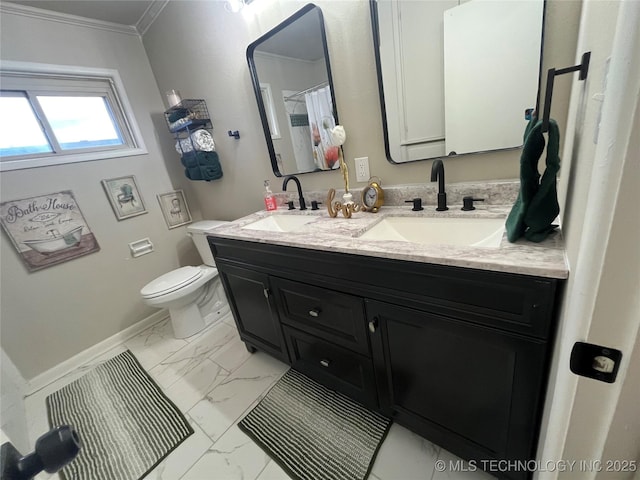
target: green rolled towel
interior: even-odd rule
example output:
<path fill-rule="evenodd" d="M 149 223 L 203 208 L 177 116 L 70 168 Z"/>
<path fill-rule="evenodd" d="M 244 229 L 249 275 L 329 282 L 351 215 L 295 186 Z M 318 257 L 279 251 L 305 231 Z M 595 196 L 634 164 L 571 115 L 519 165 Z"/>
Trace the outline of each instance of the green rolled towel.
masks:
<path fill-rule="evenodd" d="M 556 175 L 559 169 L 559 130 L 557 124 L 554 120 L 549 120 L 549 145 L 547 149 L 546 168 L 541 181 L 537 166 L 545 146 L 545 141 L 542 130 L 542 122 L 533 117 L 525 129 L 523 148 L 520 161 L 520 176 L 521 184 L 519 194 L 506 221 L 507 238 L 510 242 L 514 242 L 523 236 L 529 240 L 537 242 L 544 240 L 549 233 L 555 229 L 556 225 L 550 224 L 559 212 L 556 185 Z"/>
<path fill-rule="evenodd" d="M 171 112 L 168 116 L 168 121 L 171 123 L 175 122 L 180 119 L 186 117 L 189 113 L 188 109 L 180 108 Z"/>
<path fill-rule="evenodd" d="M 200 180 L 209 181 L 221 178 L 223 174 L 219 159 L 217 152 L 214 151 L 210 152 L 192 152 L 182 155 L 181 160 L 182 163 L 185 167 L 185 175 L 191 180 Z"/>

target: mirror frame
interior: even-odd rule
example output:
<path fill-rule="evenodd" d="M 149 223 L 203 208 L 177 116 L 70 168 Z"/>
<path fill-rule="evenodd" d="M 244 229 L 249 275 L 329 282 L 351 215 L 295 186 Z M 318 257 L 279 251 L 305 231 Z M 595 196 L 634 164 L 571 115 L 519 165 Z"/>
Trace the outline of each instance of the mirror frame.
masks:
<path fill-rule="evenodd" d="M 327 172 L 332 170 L 319 170 L 307 172 L 298 172 L 284 173 L 279 171 L 277 161 L 276 154 L 271 136 L 266 110 L 261 92 L 260 82 L 253 57 L 254 52 L 259 45 L 264 41 L 272 37 L 281 31 L 301 17 L 315 9 L 319 15 L 321 35 L 328 81 L 331 93 L 332 108 L 335 124 L 339 124 L 336 105 L 335 92 L 333 83 L 324 22 L 324 18 L 321 8 L 312 3 L 309 3 L 262 36 L 250 44 L 247 48 L 246 55 L 249 67 L 250 73 L 259 113 L 271 162 L 273 172 L 276 177 L 293 174 L 298 175 L 309 173 L 314 173 Z"/>
<path fill-rule="evenodd" d="M 388 162 L 394 165 L 403 165 L 422 161 L 452 158 L 502 151 L 517 150 L 521 149 L 522 145 L 514 147 L 503 148 L 470 152 L 439 157 L 432 157 L 421 159 L 411 160 L 404 162 L 397 162 L 391 157 L 384 90 L 380 52 L 380 35 L 377 4 L 379 0 L 369 0 L 371 21 L 373 37 L 373 43 L 378 84 L 379 95 L 383 132 L 385 150 L 385 154 Z M 538 87 L 536 95 L 535 113 L 540 111 L 540 100 L 543 71 L 543 57 L 545 34 L 545 21 L 546 17 L 547 1 L 543 0 L 542 26 L 541 29 L 541 44 L 538 74 Z"/>

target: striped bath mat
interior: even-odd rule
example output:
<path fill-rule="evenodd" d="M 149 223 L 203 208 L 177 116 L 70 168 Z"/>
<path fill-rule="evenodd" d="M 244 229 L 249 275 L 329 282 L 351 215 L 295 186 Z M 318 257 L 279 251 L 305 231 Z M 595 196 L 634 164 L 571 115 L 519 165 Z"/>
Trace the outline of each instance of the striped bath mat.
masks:
<path fill-rule="evenodd" d="M 275 461 L 294 479 L 305 480 L 361 480 L 367 478 L 378 450 L 388 431 L 391 421 L 367 409 L 343 395 L 324 387 L 291 368 L 275 385 L 253 410 L 239 423 L 239 427 L 246 433 Z"/>
<path fill-rule="evenodd" d="M 82 448 L 77 458 L 59 472 L 64 480 L 134 480 L 142 478 L 194 431 L 176 406 L 167 398 L 144 370 L 130 351 L 126 351 L 98 366 L 80 378 L 47 397 L 46 402 L 51 427 L 67 424 L 72 426 L 80 436 Z"/>

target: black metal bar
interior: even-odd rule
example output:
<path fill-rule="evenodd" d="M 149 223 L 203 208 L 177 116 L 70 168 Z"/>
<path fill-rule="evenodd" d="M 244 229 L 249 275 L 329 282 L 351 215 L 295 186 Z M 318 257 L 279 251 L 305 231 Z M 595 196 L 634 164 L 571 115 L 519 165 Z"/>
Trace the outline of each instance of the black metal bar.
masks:
<path fill-rule="evenodd" d="M 580 71 L 579 80 L 584 80 L 587 78 L 590 60 L 590 56 L 591 52 L 584 52 L 581 63 L 577 65 L 557 70 L 553 68 L 548 70 L 547 81 L 545 92 L 545 98 L 542 122 L 542 131 L 547 133 L 548 129 L 550 112 L 553 90 L 554 80 L 556 76 L 577 71 Z"/>

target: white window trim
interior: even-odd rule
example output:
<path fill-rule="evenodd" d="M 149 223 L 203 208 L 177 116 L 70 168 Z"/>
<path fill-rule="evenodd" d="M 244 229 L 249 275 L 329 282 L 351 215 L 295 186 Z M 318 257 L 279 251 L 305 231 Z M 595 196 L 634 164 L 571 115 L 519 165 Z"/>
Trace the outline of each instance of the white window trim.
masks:
<path fill-rule="evenodd" d="M 7 171 L 80 162 L 100 160 L 146 154 L 148 153 L 140 130 L 133 114 L 133 110 L 127 96 L 123 83 L 117 70 L 111 69 L 59 65 L 16 61 L 0 60 L 0 71 L 15 71 L 23 73 L 76 75 L 101 78 L 109 77 L 113 82 L 116 94 L 120 102 L 124 116 L 136 147 L 92 152 L 68 154 L 18 159 L 3 159 L 0 163 L 0 171 Z"/>

